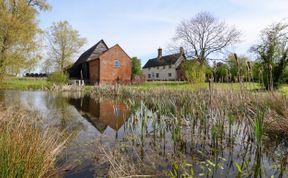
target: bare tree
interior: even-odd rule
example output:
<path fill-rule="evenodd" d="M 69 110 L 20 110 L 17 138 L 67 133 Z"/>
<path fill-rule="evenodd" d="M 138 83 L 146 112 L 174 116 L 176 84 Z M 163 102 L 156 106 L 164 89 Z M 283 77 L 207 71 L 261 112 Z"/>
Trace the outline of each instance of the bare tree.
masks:
<path fill-rule="evenodd" d="M 182 21 L 178 26 L 176 32 L 175 40 L 181 43 L 181 46 L 189 47 L 190 53 L 192 53 L 194 57 L 198 59 L 201 64 L 205 63 L 210 55 L 214 53 L 222 53 L 224 49 L 230 46 L 239 41 L 240 36 L 240 32 L 234 27 L 230 27 L 224 22 L 219 21 L 208 12 L 200 12 L 194 17 L 187 21 Z"/>

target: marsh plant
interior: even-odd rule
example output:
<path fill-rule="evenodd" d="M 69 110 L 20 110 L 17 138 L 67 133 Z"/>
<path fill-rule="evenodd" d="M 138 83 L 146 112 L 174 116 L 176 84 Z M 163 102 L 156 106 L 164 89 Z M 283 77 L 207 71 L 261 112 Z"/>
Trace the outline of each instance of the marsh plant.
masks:
<path fill-rule="evenodd" d="M 288 122 L 288 102 L 286 97 L 276 93 L 270 93 L 249 91 L 242 88 L 235 90 L 224 89 L 220 90 L 215 89 L 191 91 L 178 91 L 166 89 L 155 89 L 151 90 L 133 89 L 123 86 L 95 89 L 91 96 L 98 98 L 99 96 L 131 101 L 126 103 L 135 111 L 127 121 L 126 133 L 133 136 L 125 137 L 126 148 L 135 151 L 128 153 L 140 158 L 137 163 L 145 164 L 147 161 L 152 165 L 147 173 L 140 165 L 141 173 L 147 175 L 153 175 L 153 171 L 159 175 L 159 170 L 170 170 L 169 176 L 174 177 L 185 175 L 184 177 L 193 177 L 204 176 L 208 177 L 221 176 L 243 177 L 247 176 L 268 176 L 263 170 L 263 154 L 273 155 L 275 150 L 267 153 L 266 146 L 270 137 L 279 138 L 278 143 L 283 142 L 283 138 L 287 138 Z M 266 165 L 265 169 L 269 170 L 270 175 L 278 175 L 279 169 L 275 169 Z M 135 109 L 135 105 L 139 106 L 140 110 Z M 181 165 L 185 159 L 186 165 Z"/>
<path fill-rule="evenodd" d="M 56 175 L 56 171 L 54 164 L 57 156 L 63 149 L 68 137 L 64 137 L 63 134 L 51 129 L 47 129 L 45 130 L 41 129 L 41 118 L 36 114 L 21 108 L 13 109 L 6 109 L 1 107 L 0 112 L 0 177 L 6 178 L 23 177 L 51 177 Z"/>

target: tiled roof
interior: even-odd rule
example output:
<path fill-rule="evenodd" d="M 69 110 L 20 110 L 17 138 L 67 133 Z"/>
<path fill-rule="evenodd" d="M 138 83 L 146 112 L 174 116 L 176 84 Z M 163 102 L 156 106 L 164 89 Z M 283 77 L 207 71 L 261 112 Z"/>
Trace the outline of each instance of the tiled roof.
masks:
<path fill-rule="evenodd" d="M 177 60 L 181 57 L 181 53 L 178 53 L 174 54 L 163 56 L 162 57 L 158 59 L 158 58 L 149 59 L 145 65 L 144 65 L 143 69 L 145 68 L 156 67 L 160 66 L 171 65 L 175 64 Z"/>

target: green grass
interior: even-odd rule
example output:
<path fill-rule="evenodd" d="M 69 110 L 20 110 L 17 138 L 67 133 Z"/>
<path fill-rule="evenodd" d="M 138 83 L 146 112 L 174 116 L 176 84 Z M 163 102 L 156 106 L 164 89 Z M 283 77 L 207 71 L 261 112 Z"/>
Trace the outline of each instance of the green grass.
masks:
<path fill-rule="evenodd" d="M 140 89 L 144 90 L 155 89 L 163 89 L 182 90 L 188 90 L 207 89 L 209 88 L 209 84 L 207 83 L 189 84 L 191 83 L 180 81 L 149 81 L 151 82 L 147 82 L 140 84 L 135 84 L 127 87 L 134 89 Z M 215 89 L 241 89 L 242 86 L 244 90 L 245 89 L 252 90 L 259 89 L 261 88 L 259 84 L 257 83 L 243 83 L 242 85 L 238 83 L 212 83 L 211 86 Z"/>
<path fill-rule="evenodd" d="M 49 88 L 51 85 L 52 84 L 45 79 L 31 78 L 22 78 L 8 77 L 10 78 L 5 78 L 0 85 L 0 89 L 24 89 L 22 90 L 31 89 L 42 89 Z"/>
<path fill-rule="evenodd" d="M 284 84 L 280 86 L 279 89 L 280 92 L 286 94 L 288 94 L 288 84 Z"/>

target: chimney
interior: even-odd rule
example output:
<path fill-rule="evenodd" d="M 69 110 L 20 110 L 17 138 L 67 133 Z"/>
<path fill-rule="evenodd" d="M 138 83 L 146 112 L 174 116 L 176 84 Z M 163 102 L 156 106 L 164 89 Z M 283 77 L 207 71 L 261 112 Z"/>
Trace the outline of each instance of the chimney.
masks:
<path fill-rule="evenodd" d="M 162 48 L 159 48 L 158 51 L 158 59 L 162 58 Z"/>
<path fill-rule="evenodd" d="M 180 55 L 184 55 L 184 48 L 182 47 L 180 47 Z"/>

